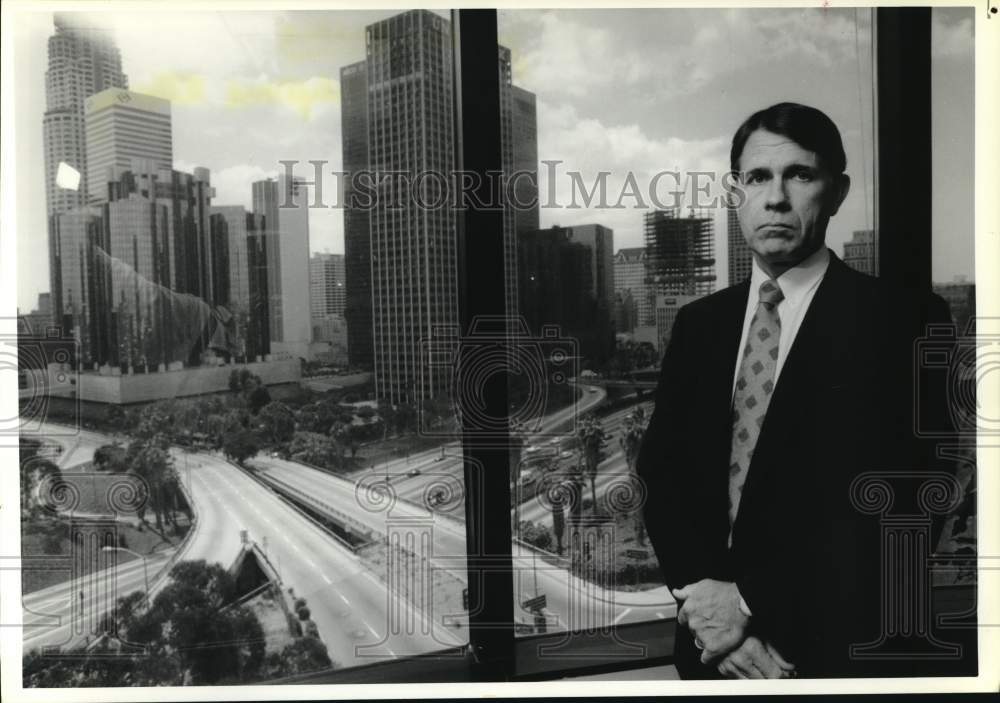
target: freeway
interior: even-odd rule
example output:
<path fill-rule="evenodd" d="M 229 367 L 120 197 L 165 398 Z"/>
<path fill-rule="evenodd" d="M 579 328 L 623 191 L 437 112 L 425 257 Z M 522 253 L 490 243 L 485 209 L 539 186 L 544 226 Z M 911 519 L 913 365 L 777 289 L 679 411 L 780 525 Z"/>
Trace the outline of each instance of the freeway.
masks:
<path fill-rule="evenodd" d="M 241 549 L 241 530 L 262 547 L 282 576 L 284 588 L 293 587 L 296 597 L 306 597 L 314 620 L 333 660 L 340 666 L 352 666 L 395 657 L 421 654 L 465 643 L 454 631 L 439 626 L 382 584 L 351 551 L 340 545 L 319 527 L 239 469 L 217 456 L 173 449 L 171 453 L 198 517 L 193 534 L 182 548 L 182 558 L 231 565 Z M 25 647 L 70 646 L 79 642 L 92 629 L 108 604 L 109 579 L 115 597 L 143 588 L 142 561 L 135 561 L 89 576 L 83 584 L 64 584 L 24 597 L 24 622 L 31 627 L 24 633 Z M 161 576 L 167 558 L 147 562 L 153 595 L 167 583 Z M 76 606 L 76 586 L 82 586 L 83 612 Z M 112 438 L 99 437 L 102 443 Z"/>
<path fill-rule="evenodd" d="M 375 465 L 371 471 L 377 475 L 389 476 L 391 481 L 399 483 L 395 487 L 398 496 L 406 500 L 423 503 L 425 497 L 441 482 L 450 483 L 455 480 L 462 480 L 464 463 L 460 442 L 450 442 L 437 447 L 399 459 Z M 536 431 L 525 435 L 526 442 L 537 440 L 567 442 L 572 441 L 572 425 L 566 424 L 596 409 L 606 399 L 606 390 L 596 386 L 580 386 L 581 396 L 572 404 L 540 419 Z M 363 473 L 356 473 L 356 477 L 361 477 Z M 401 478 L 414 479 L 405 481 Z"/>
<path fill-rule="evenodd" d="M 146 575 L 151 579 L 165 566 L 173 555 L 174 550 L 168 550 L 146 560 L 136 559 L 118 566 L 93 572 L 77 582 L 70 580 L 22 596 L 23 614 L 23 648 L 25 652 L 37 648 L 71 647 L 97 632 L 99 618 L 118 598 L 134 591 L 144 591 Z M 69 580 L 70 567 L 68 563 L 65 568 Z"/>
<path fill-rule="evenodd" d="M 363 522 L 372 530 L 383 533 L 402 532 L 412 534 L 413 544 L 426 544 L 424 554 L 435 569 L 448 571 L 462 581 L 466 581 L 464 558 L 466 551 L 464 512 L 459 501 L 447 505 L 452 509 L 445 512 L 433 511 L 423 505 L 401 500 L 376 501 L 366 496 L 365 488 L 374 491 L 384 490 L 384 481 L 375 474 L 359 480 L 343 478 L 293 462 L 272 458 L 260 458 L 252 462 L 267 478 L 315 498 L 337 513 L 348 513 L 355 519 Z M 541 553 L 523 545 L 514 545 L 515 593 L 516 605 L 541 593 L 546 593 L 549 614 L 553 619 L 549 629 L 577 629 L 676 616 L 676 607 L 665 587 L 642 592 L 620 592 L 603 589 L 569 574 L 565 569 L 547 563 Z M 461 484 L 452 482 L 451 487 L 461 492 Z M 528 614 L 521 610 L 521 619 L 528 619 Z"/>
<path fill-rule="evenodd" d="M 323 530 L 242 471 L 218 456 L 198 453 L 188 454 L 186 463 L 179 455 L 175 464 L 182 472 L 182 480 L 189 480 L 199 516 L 209 516 L 190 545 L 185 558 L 215 561 L 228 565 L 237 556 L 241 529 L 261 546 L 282 577 L 285 587 L 293 587 L 296 596 L 306 598 L 314 620 L 333 660 L 343 666 L 353 666 L 387 658 L 424 653 L 464 643 L 451 632 L 440 628 L 431 628 L 407 601 L 386 588 L 361 562 L 357 556 L 334 540 Z M 389 622 L 389 613 L 398 615 L 398 620 Z"/>

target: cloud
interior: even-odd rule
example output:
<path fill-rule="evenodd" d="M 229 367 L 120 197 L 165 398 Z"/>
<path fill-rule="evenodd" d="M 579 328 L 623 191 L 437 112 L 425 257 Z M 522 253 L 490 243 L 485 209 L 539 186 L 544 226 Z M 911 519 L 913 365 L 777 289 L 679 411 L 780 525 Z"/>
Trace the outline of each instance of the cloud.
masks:
<path fill-rule="evenodd" d="M 623 92 L 623 88 L 659 99 L 691 96 L 721 78 L 729 79 L 743 72 L 757 70 L 764 79 L 782 64 L 794 61 L 797 70 L 855 70 L 858 51 L 870 45 L 870 16 L 865 10 L 804 8 L 800 9 L 706 10 L 661 9 L 606 12 L 512 10 L 501 14 L 501 36 L 514 52 L 514 80 L 537 93 L 566 98 L 600 97 L 601 91 Z"/>
<path fill-rule="evenodd" d="M 264 77 L 251 81 L 236 79 L 227 82 L 225 103 L 227 107 L 239 109 L 264 105 L 277 105 L 285 107 L 295 112 L 306 122 L 323 113 L 325 109 L 340 103 L 340 91 L 339 80 L 322 77 L 312 77 L 303 81 L 271 81 Z"/>
<path fill-rule="evenodd" d="M 511 44 L 514 80 L 537 93 L 580 97 L 616 81 L 635 83 L 644 79 L 649 74 L 649 67 L 640 54 L 625 47 L 611 31 L 569 19 L 572 13 L 549 11 L 540 13 L 513 11 L 506 14 L 507 29 L 503 40 Z"/>
<path fill-rule="evenodd" d="M 204 75 L 193 73 L 179 73 L 171 71 L 156 73 L 149 82 L 131 85 L 134 91 L 159 97 L 168 100 L 174 105 L 196 105 L 203 104 L 207 98 L 206 87 L 207 81 Z"/>
<path fill-rule="evenodd" d="M 574 106 L 568 103 L 551 105 L 540 99 L 538 109 L 539 159 L 561 161 L 556 167 L 541 166 L 539 174 L 540 204 L 553 200 L 562 208 L 542 208 L 540 214 L 543 226 L 598 223 L 615 229 L 615 247 L 641 244 L 642 213 L 654 207 L 690 204 L 691 191 L 690 174 L 695 171 L 712 173 L 716 184 L 727 164 L 728 139 L 722 136 L 698 140 L 690 140 L 673 137 L 660 139 L 651 136 L 637 124 L 609 125 L 597 119 L 581 117 Z M 599 195 L 588 206 L 581 188 L 590 191 L 603 180 L 605 184 L 606 207 L 598 207 Z M 721 192 L 716 188 L 711 188 L 707 199 L 712 199 Z M 679 199 L 671 192 L 684 189 L 687 194 Z M 679 178 L 669 175 L 655 177 L 665 171 L 678 172 Z M 702 176 L 700 183 L 704 185 L 711 178 Z M 639 197 L 628 194 L 634 187 Z M 579 173 L 578 182 L 570 174 Z"/>
<path fill-rule="evenodd" d="M 936 8 L 932 15 L 932 58 L 960 58 L 972 61 L 974 55 L 974 33 L 972 13 L 971 8 L 954 8 Z"/>

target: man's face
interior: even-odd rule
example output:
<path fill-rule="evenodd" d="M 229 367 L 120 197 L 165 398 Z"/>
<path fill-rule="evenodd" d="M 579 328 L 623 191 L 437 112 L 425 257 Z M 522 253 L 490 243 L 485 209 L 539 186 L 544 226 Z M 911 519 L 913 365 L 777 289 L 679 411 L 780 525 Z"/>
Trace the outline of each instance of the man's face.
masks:
<path fill-rule="evenodd" d="M 759 129 L 750 135 L 741 154 L 739 166 L 744 175 L 742 182 L 747 197 L 738 212 L 741 228 L 750 248 L 762 267 L 774 276 L 795 265 L 823 246 L 828 219 L 836 213 L 849 188 L 848 176 L 830 173 L 817 154 L 804 148 L 787 137 Z"/>

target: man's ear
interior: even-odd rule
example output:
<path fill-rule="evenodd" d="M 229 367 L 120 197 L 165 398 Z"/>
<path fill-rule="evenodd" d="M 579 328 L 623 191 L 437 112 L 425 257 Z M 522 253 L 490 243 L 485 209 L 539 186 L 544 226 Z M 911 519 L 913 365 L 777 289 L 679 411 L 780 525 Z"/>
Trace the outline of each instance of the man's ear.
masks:
<path fill-rule="evenodd" d="M 831 195 L 829 216 L 835 216 L 849 193 L 851 182 L 850 178 L 845 172 L 835 177 L 833 184 L 833 189 Z"/>

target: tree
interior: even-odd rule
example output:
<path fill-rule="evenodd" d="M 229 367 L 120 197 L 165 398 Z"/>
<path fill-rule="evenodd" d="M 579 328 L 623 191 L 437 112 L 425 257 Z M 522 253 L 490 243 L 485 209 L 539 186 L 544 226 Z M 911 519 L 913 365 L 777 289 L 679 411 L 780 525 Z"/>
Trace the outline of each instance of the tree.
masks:
<path fill-rule="evenodd" d="M 53 486 L 61 480 L 61 471 L 57 465 L 47 459 L 33 456 L 21 461 L 20 466 L 21 511 L 22 518 L 34 517 L 39 507 L 46 505 L 53 496 L 49 496 L 46 486 Z"/>
<path fill-rule="evenodd" d="M 325 435 L 309 432 L 296 432 L 289 446 L 289 454 L 294 459 L 326 468 L 341 468 L 342 449 L 338 449 L 336 441 Z"/>
<path fill-rule="evenodd" d="M 247 401 L 249 410 L 253 414 L 257 414 L 263 408 L 271 402 L 271 397 L 267 388 L 261 385 L 251 391 L 248 396 Z"/>
<path fill-rule="evenodd" d="M 225 456 L 241 465 L 260 451 L 260 441 L 255 433 L 245 428 L 240 428 L 225 434 L 222 443 L 222 450 Z"/>
<path fill-rule="evenodd" d="M 291 409 L 285 404 L 278 401 L 272 401 L 261 409 L 258 418 L 260 425 L 265 437 L 273 444 L 285 443 L 291 440 L 295 432 L 295 417 Z"/>
<path fill-rule="evenodd" d="M 171 433 L 175 421 L 174 416 L 176 409 L 176 403 L 172 400 L 164 400 L 146 406 L 140 411 L 137 423 L 132 433 L 133 438 L 144 440 L 152 440 L 164 449 L 169 448 Z"/>
<path fill-rule="evenodd" d="M 207 564 L 203 561 L 181 561 L 170 570 L 170 581 L 157 595 L 149 609 L 139 616 L 126 633 L 130 641 L 149 644 L 154 651 L 159 650 L 177 657 L 181 666 L 195 684 L 210 684 L 228 681 L 245 681 L 258 677 L 264 655 L 264 640 L 262 628 L 253 612 L 241 606 L 225 607 L 235 597 L 235 584 L 228 571 L 218 564 Z"/>
<path fill-rule="evenodd" d="M 518 530 L 522 540 L 527 543 L 544 550 L 550 549 L 552 541 L 552 536 L 548 530 L 542 525 L 529 521 L 521 521 Z"/>
<path fill-rule="evenodd" d="M 590 483 L 592 495 L 593 511 L 597 511 L 596 486 L 597 469 L 600 459 L 601 450 L 606 443 L 607 436 L 599 419 L 593 416 L 587 416 L 578 428 L 577 434 L 584 460 L 584 473 Z"/>
<path fill-rule="evenodd" d="M 646 426 L 646 418 L 644 409 L 639 405 L 626 417 L 620 443 L 623 449 L 630 474 L 635 474 L 638 456 Z M 645 545 L 645 527 L 641 512 L 637 507 L 634 513 L 634 524 L 637 540 L 640 545 Z"/>
<path fill-rule="evenodd" d="M 327 648 L 319 639 L 311 637 L 299 637 L 284 647 L 280 653 L 275 652 L 268 656 L 268 664 L 267 669 L 269 677 L 282 677 L 334 668 L 336 665 L 330 659 Z"/>
<path fill-rule="evenodd" d="M 144 686 L 249 682 L 259 678 L 264 661 L 265 645 L 263 631 L 256 616 L 247 608 L 230 605 L 236 594 L 234 580 L 221 565 L 187 561 L 176 564 L 171 570 L 168 584 L 147 607 L 144 593 L 137 591 L 118 600 L 115 617 L 106 617 L 102 622 L 105 634 L 92 653 L 80 651 L 70 663 L 29 652 L 23 664 L 25 686 Z M 119 646 L 118 656 L 106 657 L 116 639 Z"/>
<path fill-rule="evenodd" d="M 126 449 L 120 444 L 114 441 L 114 443 L 101 446 L 94 451 L 93 458 L 93 465 L 96 470 L 101 471 L 108 471 L 114 473 L 120 473 L 124 472 L 128 469 L 128 465 L 126 461 Z"/>
<path fill-rule="evenodd" d="M 136 440 L 131 443 L 127 455 L 127 460 L 132 472 L 144 481 L 148 492 L 148 507 L 154 511 L 158 531 L 162 531 L 165 516 L 168 523 L 174 524 L 173 509 L 176 507 L 180 481 L 173 464 L 173 458 L 166 449 L 158 444 L 155 440 Z M 139 519 L 144 519 L 145 505 L 139 508 Z"/>
<path fill-rule="evenodd" d="M 557 490 L 553 497 L 552 504 L 553 532 L 556 538 L 557 546 L 557 553 L 562 556 L 564 549 L 563 540 L 565 528 L 565 515 L 564 510 L 565 496 L 563 490 Z"/>
<path fill-rule="evenodd" d="M 620 444 L 624 452 L 629 472 L 634 472 L 645 428 L 645 412 L 640 405 L 634 409 L 625 419 L 622 434 L 620 438 Z"/>
<path fill-rule="evenodd" d="M 260 385 L 260 378 L 245 368 L 239 368 L 231 371 L 228 384 L 231 391 L 241 393 L 249 392 Z"/>
<path fill-rule="evenodd" d="M 106 406 L 104 413 L 104 425 L 115 431 L 123 429 L 126 419 L 126 413 L 120 405 L 114 404 L 110 404 Z"/>

